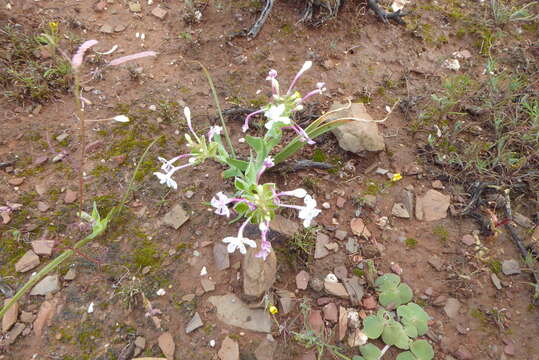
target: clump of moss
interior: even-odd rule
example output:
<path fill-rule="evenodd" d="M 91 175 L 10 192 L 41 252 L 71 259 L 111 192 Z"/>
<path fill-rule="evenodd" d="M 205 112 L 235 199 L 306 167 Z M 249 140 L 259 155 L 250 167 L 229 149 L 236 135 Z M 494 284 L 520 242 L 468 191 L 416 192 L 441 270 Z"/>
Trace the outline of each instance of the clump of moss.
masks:
<path fill-rule="evenodd" d="M 444 243 L 448 241 L 449 237 L 449 233 L 447 229 L 442 225 L 437 225 L 433 230 L 433 234 L 437 236 L 440 241 Z"/>
<path fill-rule="evenodd" d="M 418 242 L 415 238 L 408 238 L 405 240 L 405 244 L 408 248 L 412 249 L 416 247 Z"/>

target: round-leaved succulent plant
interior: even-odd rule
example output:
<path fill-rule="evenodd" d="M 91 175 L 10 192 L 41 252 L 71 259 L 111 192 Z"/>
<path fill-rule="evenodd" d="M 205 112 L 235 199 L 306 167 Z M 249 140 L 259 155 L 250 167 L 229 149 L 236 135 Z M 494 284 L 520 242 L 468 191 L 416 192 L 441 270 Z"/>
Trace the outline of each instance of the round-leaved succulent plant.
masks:
<path fill-rule="evenodd" d="M 434 357 L 434 351 L 431 345 L 425 340 L 415 340 L 410 346 L 410 351 L 408 351 L 401 353 L 397 356 L 396 360 L 432 360 Z"/>
<path fill-rule="evenodd" d="M 408 336 L 414 338 L 426 334 L 428 330 L 428 326 L 429 316 L 420 306 L 414 303 L 410 303 L 406 305 L 402 305 L 397 308 L 397 314 L 401 322 L 404 326 L 405 331 Z"/>
<path fill-rule="evenodd" d="M 404 350 L 409 350 L 410 339 L 402 325 L 394 319 L 388 311 L 381 309 L 375 316 L 371 315 L 365 318 L 363 332 L 371 339 L 376 339 L 381 336 L 384 343 L 387 345 L 395 346 Z"/>
<path fill-rule="evenodd" d="M 377 291 L 379 294 L 379 301 L 381 305 L 387 308 L 395 308 L 412 300 L 413 294 L 412 289 L 407 284 L 401 283 L 400 277 L 394 274 L 389 273 L 381 276 L 376 279 L 375 284 Z"/>

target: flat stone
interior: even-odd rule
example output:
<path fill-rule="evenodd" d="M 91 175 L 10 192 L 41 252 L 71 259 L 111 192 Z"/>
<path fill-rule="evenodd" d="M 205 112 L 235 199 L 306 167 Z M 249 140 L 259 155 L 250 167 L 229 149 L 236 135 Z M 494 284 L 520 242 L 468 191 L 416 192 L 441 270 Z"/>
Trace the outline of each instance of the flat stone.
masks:
<path fill-rule="evenodd" d="M 408 212 L 410 218 L 412 218 L 412 215 L 414 211 L 414 194 L 412 190 L 404 189 L 403 190 L 400 197 L 401 197 L 401 202 L 404 206 Z"/>
<path fill-rule="evenodd" d="M 495 286 L 497 290 L 501 290 L 502 288 L 501 282 L 499 278 L 493 273 L 491 273 L 491 280 L 494 285 Z"/>
<path fill-rule="evenodd" d="M 154 8 L 151 13 L 154 16 L 162 20 L 166 17 L 167 13 L 167 10 L 164 9 L 158 6 L 159 7 Z"/>
<path fill-rule="evenodd" d="M 364 295 L 364 291 L 363 287 L 360 283 L 358 277 L 354 276 L 353 277 L 344 279 L 342 280 L 345 288 L 350 298 L 351 303 L 356 306 L 360 305 L 362 299 Z"/>
<path fill-rule="evenodd" d="M 12 326 L 16 323 L 18 316 L 19 307 L 18 302 L 15 302 L 8 310 L 5 314 L 2 319 L 2 332 L 5 333 L 10 330 Z M 4 302 L 4 307 L 8 303 L 11 299 L 5 299 Z"/>
<path fill-rule="evenodd" d="M 53 240 L 35 240 L 31 242 L 32 248 L 35 254 L 40 255 L 44 255 L 48 256 L 52 255 L 52 251 L 55 243 Z"/>
<path fill-rule="evenodd" d="M 201 284 L 204 291 L 205 292 L 210 292 L 215 290 L 215 282 L 210 279 L 206 277 L 202 277 L 201 280 Z"/>
<path fill-rule="evenodd" d="M 185 331 L 188 334 L 199 328 L 203 326 L 203 323 L 201 318 L 198 312 L 195 313 L 195 314 L 186 326 Z"/>
<path fill-rule="evenodd" d="M 345 338 L 346 334 L 346 331 L 348 327 L 348 313 L 345 307 L 339 306 L 339 311 L 338 332 L 338 340 L 341 341 Z"/>
<path fill-rule="evenodd" d="M 325 246 L 327 250 L 335 252 L 338 251 L 339 247 L 338 243 L 334 242 L 331 242 L 325 245 Z"/>
<path fill-rule="evenodd" d="M 468 234 L 466 235 L 464 235 L 461 240 L 462 242 L 463 243 L 468 246 L 471 246 L 475 244 L 475 239 L 472 235 Z"/>
<path fill-rule="evenodd" d="M 48 156 L 44 155 L 43 155 L 36 158 L 33 163 L 36 166 L 40 166 L 47 162 L 48 160 Z"/>
<path fill-rule="evenodd" d="M 55 314 L 57 305 L 57 300 L 50 301 L 46 301 L 42 303 L 39 309 L 38 313 L 34 322 L 33 326 L 36 336 L 41 337 L 44 328 L 50 325 Z"/>
<path fill-rule="evenodd" d="M 15 265 L 15 270 L 18 272 L 26 272 L 33 269 L 39 265 L 40 264 L 40 260 L 38 256 L 31 250 L 29 250 L 19 259 Z"/>
<path fill-rule="evenodd" d="M 284 289 L 278 289 L 277 288 L 276 293 L 279 299 L 280 308 L 283 315 L 286 315 L 291 312 L 294 306 L 295 293 L 294 295 L 294 293 Z"/>
<path fill-rule="evenodd" d="M 223 341 L 220 348 L 218 352 L 218 356 L 220 360 L 239 360 L 240 358 L 239 351 L 239 347 L 238 343 L 229 337 L 227 336 Z"/>
<path fill-rule="evenodd" d="M 276 215 L 270 223 L 270 230 L 274 231 L 284 235 L 288 237 L 293 237 L 297 232 L 301 231 L 300 226 L 295 222 L 284 217 L 280 215 Z"/>
<path fill-rule="evenodd" d="M 59 290 L 60 288 L 59 276 L 57 274 L 53 275 L 49 275 L 44 278 L 33 287 L 29 295 L 41 295 L 45 296 L 46 295 L 51 294 Z"/>
<path fill-rule="evenodd" d="M 355 218 L 351 220 L 350 225 L 352 232 L 357 236 L 366 238 L 370 238 L 371 234 L 361 218 Z"/>
<path fill-rule="evenodd" d="M 24 323 L 31 323 L 34 321 L 35 317 L 33 313 L 31 312 L 21 311 L 21 313 L 19 319 Z"/>
<path fill-rule="evenodd" d="M 71 281 L 75 279 L 77 274 L 76 270 L 74 268 L 70 268 L 65 275 L 63 279 L 69 281 Z"/>
<path fill-rule="evenodd" d="M 264 339 L 257 348 L 254 353 L 256 360 L 273 360 L 273 356 L 275 351 L 276 345 L 277 345 L 275 341 L 271 341 L 267 339 Z"/>
<path fill-rule="evenodd" d="M 457 316 L 461 306 L 460 302 L 457 299 L 453 298 L 448 298 L 445 303 L 444 310 L 447 316 L 452 319 L 456 317 Z"/>
<path fill-rule="evenodd" d="M 315 334 L 320 335 L 323 333 L 324 326 L 324 322 L 321 315 L 321 311 L 317 310 L 311 310 L 308 317 L 308 321 L 310 328 Z"/>
<path fill-rule="evenodd" d="M 262 309 L 252 309 L 245 305 L 235 294 L 228 294 L 220 296 L 212 296 L 207 300 L 216 307 L 217 313 L 217 318 L 228 325 L 237 327 L 253 331 L 267 333 L 271 332 L 272 323 L 268 312 Z"/>
<path fill-rule="evenodd" d="M 66 204 L 70 204 L 76 201 L 78 197 L 78 193 L 75 191 L 68 189 L 67 189 L 65 193 L 64 199 L 64 203 Z"/>
<path fill-rule="evenodd" d="M 513 212 L 513 221 L 519 225 L 520 226 L 528 229 L 532 229 L 535 225 L 533 221 L 528 217 L 518 212 Z"/>
<path fill-rule="evenodd" d="M 48 190 L 48 186 L 46 184 L 42 183 L 35 185 L 35 189 L 39 196 L 42 196 L 46 194 Z"/>
<path fill-rule="evenodd" d="M 320 279 L 315 277 L 316 278 L 311 278 L 309 282 L 309 285 L 313 291 L 317 292 L 321 292 L 323 290 L 324 286 L 324 282 Z"/>
<path fill-rule="evenodd" d="M 350 334 L 347 342 L 350 347 L 356 347 L 361 346 L 366 344 L 368 340 L 368 338 L 359 328 L 355 328 Z"/>
<path fill-rule="evenodd" d="M 347 252 L 347 253 L 352 254 L 357 253 L 359 250 L 359 245 L 358 240 L 354 237 L 349 237 L 347 240 L 346 244 L 345 242 L 345 248 Z"/>
<path fill-rule="evenodd" d="M 325 257 L 325 256 L 329 255 L 329 251 L 326 247 L 326 246 L 330 241 L 330 237 L 322 232 L 318 232 L 316 235 L 316 241 L 314 258 L 316 259 L 320 259 Z"/>
<path fill-rule="evenodd" d="M 6 339 L 7 337 L 7 343 L 8 345 L 13 344 L 21 333 L 23 332 L 26 327 L 26 325 L 22 323 L 16 323 L 13 327 L 7 334 Z"/>
<path fill-rule="evenodd" d="M 441 259 L 438 256 L 434 255 L 430 257 L 429 256 L 428 262 L 430 265 L 438 271 L 441 271 L 443 268 L 443 263 Z"/>
<path fill-rule="evenodd" d="M 296 285 L 297 289 L 302 290 L 306 290 L 309 282 L 310 276 L 306 271 L 302 270 L 296 276 Z"/>
<path fill-rule="evenodd" d="M 172 336 L 169 332 L 165 332 L 158 337 L 158 344 L 161 350 L 165 356 L 167 360 L 174 360 L 175 345 L 174 340 Z"/>
<path fill-rule="evenodd" d="M 138 2 L 129 2 L 128 4 L 130 12 L 141 12 L 141 4 Z"/>
<path fill-rule="evenodd" d="M 50 209 L 50 206 L 46 203 L 42 201 L 39 201 L 37 205 L 38 210 L 41 212 L 45 212 Z"/>
<path fill-rule="evenodd" d="M 329 321 L 334 323 L 338 322 L 338 309 L 336 304 L 332 302 L 333 303 L 326 304 L 322 309 L 325 321 Z"/>
<path fill-rule="evenodd" d="M 424 195 L 417 198 L 415 213 L 416 211 L 416 216 L 417 220 L 434 221 L 443 219 L 447 217 L 447 211 L 449 207 L 450 203 L 450 196 L 431 189 L 432 190 L 427 191 Z"/>
<path fill-rule="evenodd" d="M 520 274 L 521 272 L 520 265 L 518 261 L 513 259 L 509 260 L 504 260 L 502 263 L 502 272 L 506 275 L 511 275 Z"/>
<path fill-rule="evenodd" d="M 367 207 L 372 209 L 376 208 L 377 202 L 377 196 L 369 194 L 365 195 L 362 196 L 362 197 Z"/>
<path fill-rule="evenodd" d="M 189 215 L 183 208 L 180 204 L 177 204 L 164 216 L 162 221 L 164 225 L 169 226 L 177 230 L 189 219 Z"/>
<path fill-rule="evenodd" d="M 410 214 L 408 210 L 403 203 L 395 203 L 392 208 L 392 215 L 399 218 L 408 219 L 410 218 Z"/>
<path fill-rule="evenodd" d="M 25 178 L 12 178 L 8 180 L 9 185 L 17 186 L 21 185 L 24 182 Z"/>
<path fill-rule="evenodd" d="M 343 197 L 338 197 L 336 201 L 336 206 L 339 208 L 343 208 L 346 202 L 346 199 L 342 198 Z"/>
<path fill-rule="evenodd" d="M 265 260 L 262 258 L 256 256 L 260 248 L 260 243 L 259 241 L 256 248 L 248 247 L 247 253 L 244 255 L 241 266 L 243 279 L 243 293 L 248 297 L 258 298 L 264 294 L 268 290 L 272 287 L 276 279 L 277 263 L 275 252 L 271 251 Z"/>
<path fill-rule="evenodd" d="M 433 189 L 442 190 L 445 188 L 443 184 L 440 180 L 437 180 L 433 181 L 431 185 Z"/>
<path fill-rule="evenodd" d="M 342 281 L 344 279 L 348 277 L 348 273 L 347 269 L 345 265 L 340 265 L 335 267 L 333 272 L 337 277 L 338 279 Z"/>
<path fill-rule="evenodd" d="M 230 257 L 226 246 L 220 242 L 216 242 L 213 247 L 213 253 L 214 261 L 216 268 L 220 271 L 228 269 L 230 266 Z"/>
<path fill-rule="evenodd" d="M 330 114 L 327 120 L 329 121 L 340 118 L 353 118 L 362 120 L 352 121 L 339 126 L 332 130 L 333 133 L 337 139 L 340 147 L 345 150 L 356 153 L 360 153 L 364 151 L 368 151 L 377 152 L 385 149 L 384 137 L 379 133 L 378 126 L 367 112 L 365 106 L 361 103 L 352 103 L 350 108 L 347 104 L 334 103 L 329 110 L 333 111 L 344 108 L 345 109 Z"/>
<path fill-rule="evenodd" d="M 145 338 L 141 336 L 137 336 L 135 339 L 134 343 L 137 348 L 141 349 L 145 349 L 146 345 L 146 340 Z"/>
<path fill-rule="evenodd" d="M 345 299 L 349 299 L 349 295 L 346 289 L 342 283 L 338 282 L 333 282 L 325 279 L 324 284 L 324 288 L 327 293 L 331 295 Z"/>
<path fill-rule="evenodd" d="M 336 230 L 335 233 L 335 238 L 342 241 L 343 240 L 347 237 L 348 233 L 347 231 L 341 230 Z"/>

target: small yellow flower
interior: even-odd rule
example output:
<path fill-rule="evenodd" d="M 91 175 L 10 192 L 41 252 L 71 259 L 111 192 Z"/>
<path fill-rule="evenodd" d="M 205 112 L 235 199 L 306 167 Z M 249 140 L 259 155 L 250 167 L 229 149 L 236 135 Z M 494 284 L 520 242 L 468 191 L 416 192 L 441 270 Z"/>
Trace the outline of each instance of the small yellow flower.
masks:
<path fill-rule="evenodd" d="M 53 34 L 57 33 L 58 29 L 58 22 L 49 22 L 49 27 L 51 31 L 52 35 Z"/>
<path fill-rule="evenodd" d="M 277 307 L 272 305 L 272 306 L 269 307 L 269 312 L 272 314 L 277 314 L 279 312 Z"/>
<path fill-rule="evenodd" d="M 400 173 L 396 173 L 392 176 L 391 180 L 392 182 L 396 182 L 402 179 L 402 175 Z"/>

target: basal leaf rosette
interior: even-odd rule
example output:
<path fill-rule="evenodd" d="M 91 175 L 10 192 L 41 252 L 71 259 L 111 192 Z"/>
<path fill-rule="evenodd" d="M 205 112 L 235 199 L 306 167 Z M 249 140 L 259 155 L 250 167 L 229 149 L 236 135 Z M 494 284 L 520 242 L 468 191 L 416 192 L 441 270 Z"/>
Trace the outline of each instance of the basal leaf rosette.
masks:
<path fill-rule="evenodd" d="M 400 277 L 394 274 L 385 274 L 377 278 L 375 282 L 376 289 L 379 294 L 379 301 L 382 306 L 391 308 L 395 308 L 412 300 L 413 296 L 412 289 L 407 284 L 401 283 Z"/>

